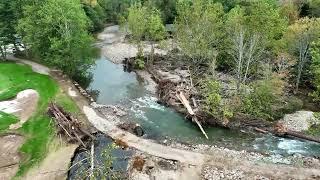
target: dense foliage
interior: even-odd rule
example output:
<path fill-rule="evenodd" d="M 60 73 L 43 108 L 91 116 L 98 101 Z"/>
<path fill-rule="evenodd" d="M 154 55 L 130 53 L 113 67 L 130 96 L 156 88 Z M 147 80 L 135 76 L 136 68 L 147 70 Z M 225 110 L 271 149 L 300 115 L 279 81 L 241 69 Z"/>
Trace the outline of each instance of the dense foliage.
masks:
<path fill-rule="evenodd" d="M 191 4 L 187 1 L 181 1 L 178 5 L 177 11 L 178 15 L 175 23 L 177 44 L 181 49 L 184 54 L 196 65 L 203 63 L 214 63 L 216 57 L 218 53 L 218 47 L 221 40 L 223 29 L 223 19 L 224 13 L 222 5 L 219 3 L 209 3 L 205 0 L 198 0 Z"/>
<path fill-rule="evenodd" d="M 1 54 L 4 59 L 6 45 L 11 43 L 16 44 L 17 37 L 21 37 L 34 57 L 59 68 L 71 75 L 78 75 L 85 71 L 92 63 L 92 39 L 90 33 L 102 30 L 106 23 L 122 24 L 128 31 L 130 39 L 136 44 L 139 51 L 135 63 L 136 68 L 141 69 L 153 62 L 155 43 L 167 39 L 165 24 L 174 24 L 172 31 L 173 35 L 173 41 L 177 48 L 179 55 L 188 66 L 195 71 L 206 69 L 204 97 L 208 98 L 206 104 L 213 115 L 218 113 L 213 111 L 217 105 L 222 106 L 218 112 L 223 113 L 225 109 L 271 119 L 274 106 L 278 107 L 290 101 L 290 97 L 300 93 L 309 94 L 319 103 L 319 72 L 320 0 L 280 0 L 262 0 L 256 1 L 234 0 L 77 0 L 22 0 L 6 1 L 2 0 L 0 6 L 0 32 Z M 234 78 L 235 92 L 232 99 L 226 100 L 225 92 L 218 91 L 219 78 L 215 75 L 218 71 L 223 71 Z M 151 56 L 145 57 L 144 46 L 148 40 L 151 45 Z"/>
<path fill-rule="evenodd" d="M 63 70 L 70 75 L 74 75 L 86 69 L 93 63 L 92 58 L 93 50 L 91 46 L 92 40 L 91 36 L 87 33 L 88 25 L 88 20 L 83 10 L 79 1 L 69 0 L 47 0 L 39 4 L 26 6 L 24 12 L 24 17 L 20 19 L 18 27 L 19 33 L 23 35 L 24 43 L 25 41 L 34 55 L 48 64 L 55 66 Z M 64 16 L 57 16 L 58 13 Z"/>

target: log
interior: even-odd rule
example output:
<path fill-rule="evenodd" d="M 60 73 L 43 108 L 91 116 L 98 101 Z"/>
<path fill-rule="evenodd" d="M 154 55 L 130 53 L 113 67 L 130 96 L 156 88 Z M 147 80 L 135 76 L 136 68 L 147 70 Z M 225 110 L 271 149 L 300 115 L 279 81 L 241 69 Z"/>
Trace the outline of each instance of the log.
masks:
<path fill-rule="evenodd" d="M 194 120 L 202 132 L 206 138 L 207 139 L 209 139 L 206 133 L 202 127 L 201 124 L 197 119 L 197 117 L 193 117 L 192 119 Z"/>
<path fill-rule="evenodd" d="M 255 127 L 254 130 L 261 133 L 265 134 L 269 133 L 267 132 L 269 131 L 265 130 Z"/>
<path fill-rule="evenodd" d="M 196 101 L 194 97 L 192 97 L 193 104 L 196 109 L 198 106 Z"/>
<path fill-rule="evenodd" d="M 320 143 L 320 139 L 318 139 L 308 136 L 302 134 L 297 132 L 288 130 L 285 134 L 287 136 L 289 136 L 299 138 L 301 139 L 310 141 Z"/>
<path fill-rule="evenodd" d="M 191 107 L 189 102 L 184 95 L 183 92 L 180 92 L 177 96 L 177 97 L 185 107 L 190 115 L 192 116 L 192 120 L 197 124 L 201 131 L 207 139 L 209 139 L 201 124 L 198 120 L 192 108 Z"/>
<path fill-rule="evenodd" d="M 71 114 L 66 112 L 61 108 L 52 103 L 51 103 L 49 107 L 49 111 L 56 121 L 57 126 L 59 126 L 67 137 L 68 137 L 72 140 L 76 139 L 77 141 L 85 147 L 85 145 L 83 141 L 81 139 L 79 135 L 87 135 L 93 139 L 94 139 L 92 135 L 86 131 L 81 128 L 81 125 L 79 121 L 75 118 L 73 118 Z"/>
<path fill-rule="evenodd" d="M 191 107 L 189 102 L 184 95 L 183 92 L 180 92 L 179 95 L 178 99 L 179 97 L 179 99 L 186 108 L 188 111 L 188 113 L 192 116 L 196 115 L 195 114 L 192 108 Z"/>
<path fill-rule="evenodd" d="M 91 145 L 91 153 L 90 157 L 91 161 L 90 166 L 90 173 L 89 177 L 92 178 L 94 177 L 94 166 L 95 168 L 94 161 L 94 150 L 95 146 L 94 148 L 94 143 L 92 140 Z"/>

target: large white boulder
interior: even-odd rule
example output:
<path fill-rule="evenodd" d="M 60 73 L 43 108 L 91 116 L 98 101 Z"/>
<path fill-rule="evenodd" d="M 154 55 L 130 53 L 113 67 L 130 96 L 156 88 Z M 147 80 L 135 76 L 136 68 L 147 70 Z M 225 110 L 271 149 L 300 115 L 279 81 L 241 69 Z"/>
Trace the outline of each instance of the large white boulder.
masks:
<path fill-rule="evenodd" d="M 315 124 L 319 124 L 320 122 L 314 115 L 314 112 L 310 111 L 298 111 L 292 114 L 286 114 L 282 120 L 279 121 L 282 123 L 290 130 L 295 131 L 301 132 L 299 131 L 304 131 L 308 130 L 311 126 Z"/>

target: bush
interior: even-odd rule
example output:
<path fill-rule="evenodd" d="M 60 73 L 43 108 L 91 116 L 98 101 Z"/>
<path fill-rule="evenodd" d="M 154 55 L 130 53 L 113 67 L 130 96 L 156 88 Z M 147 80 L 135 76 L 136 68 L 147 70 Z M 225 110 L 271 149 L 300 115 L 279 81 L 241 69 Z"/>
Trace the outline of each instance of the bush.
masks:
<path fill-rule="evenodd" d="M 276 96 L 273 92 L 272 87 L 273 89 L 273 85 L 272 81 L 268 80 L 263 80 L 265 81 L 260 81 L 254 84 L 253 86 L 253 90 L 250 94 L 246 95 L 244 95 L 243 100 L 242 112 L 247 114 L 254 115 L 252 116 L 263 118 L 272 119 L 272 106 L 276 101 Z"/>
<path fill-rule="evenodd" d="M 135 64 L 134 65 L 136 69 L 140 69 L 140 70 L 145 68 L 145 63 L 143 59 L 142 58 L 138 58 L 135 60 Z"/>
<path fill-rule="evenodd" d="M 215 117 L 226 118 L 231 118 L 233 115 L 233 113 L 224 102 L 222 97 L 221 94 L 221 87 L 220 83 L 216 80 L 208 80 L 203 83 L 203 87 L 204 91 L 203 93 L 206 98 L 205 97 L 205 102 L 206 106 L 205 107 L 208 113 Z"/>

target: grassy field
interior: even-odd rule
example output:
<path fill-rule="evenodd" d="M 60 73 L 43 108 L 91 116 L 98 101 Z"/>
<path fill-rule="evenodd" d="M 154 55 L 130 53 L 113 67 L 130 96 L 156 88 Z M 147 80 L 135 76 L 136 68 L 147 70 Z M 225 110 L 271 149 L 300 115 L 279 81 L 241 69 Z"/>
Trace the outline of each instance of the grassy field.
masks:
<path fill-rule="evenodd" d="M 60 91 L 57 83 L 47 75 L 44 75 L 33 72 L 29 66 L 12 63 L 0 63 L 0 101 L 11 99 L 15 97 L 20 91 L 27 89 L 34 89 L 40 94 L 37 110 L 29 120 L 19 129 L 16 131 L 25 136 L 26 140 L 20 149 L 24 157 L 19 169 L 17 176 L 21 176 L 31 167 L 43 159 L 48 151 L 48 147 L 55 136 L 55 127 L 47 113 L 48 102 L 55 101 L 67 110 L 74 113 L 78 113 L 79 110 L 70 97 L 64 94 Z M 18 121 L 17 117 L 0 112 L 0 133 L 5 133 L 10 125 Z"/>

